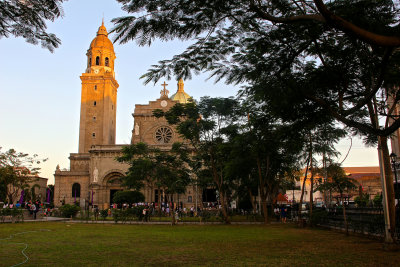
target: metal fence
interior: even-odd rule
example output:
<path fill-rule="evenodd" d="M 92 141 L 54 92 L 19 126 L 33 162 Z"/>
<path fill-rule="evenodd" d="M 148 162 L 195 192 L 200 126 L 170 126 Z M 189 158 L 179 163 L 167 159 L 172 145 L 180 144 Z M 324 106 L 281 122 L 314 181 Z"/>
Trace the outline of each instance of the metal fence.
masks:
<path fill-rule="evenodd" d="M 349 231 L 353 231 L 355 233 L 359 233 L 372 236 L 381 237 L 384 235 L 385 227 L 384 217 L 382 208 L 346 208 L 346 217 Z M 340 206 L 335 208 L 327 209 L 314 209 L 311 218 L 307 218 L 307 221 L 312 224 L 331 227 L 339 229 L 345 229 L 345 223 L 343 214 L 343 210 Z M 400 209 L 396 207 L 396 225 L 395 232 L 399 239 L 400 237 Z"/>

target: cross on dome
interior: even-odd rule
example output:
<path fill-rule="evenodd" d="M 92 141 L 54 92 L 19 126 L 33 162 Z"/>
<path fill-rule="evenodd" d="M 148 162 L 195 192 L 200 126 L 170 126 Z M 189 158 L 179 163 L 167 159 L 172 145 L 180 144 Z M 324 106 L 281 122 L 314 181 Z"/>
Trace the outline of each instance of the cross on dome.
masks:
<path fill-rule="evenodd" d="M 166 89 L 166 86 L 169 84 L 166 84 L 165 80 L 163 84 L 160 84 L 164 87 L 163 90 L 160 91 L 161 97 L 164 98 L 164 97 L 168 98 L 169 91 Z"/>

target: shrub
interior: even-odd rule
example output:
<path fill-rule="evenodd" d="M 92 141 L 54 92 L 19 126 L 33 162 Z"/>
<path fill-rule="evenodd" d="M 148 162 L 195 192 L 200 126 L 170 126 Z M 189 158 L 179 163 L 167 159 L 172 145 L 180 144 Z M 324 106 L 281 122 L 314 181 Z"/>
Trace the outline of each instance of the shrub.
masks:
<path fill-rule="evenodd" d="M 361 195 L 354 198 L 354 202 L 356 203 L 358 207 L 366 207 L 368 205 L 369 201 L 369 194 L 361 194 Z"/>
<path fill-rule="evenodd" d="M 137 191 L 119 191 L 114 194 L 112 202 L 119 204 L 127 203 L 130 204 L 134 203 L 143 202 L 145 199 L 144 195 L 141 192 Z"/>
<path fill-rule="evenodd" d="M 133 210 L 131 211 L 134 215 L 136 218 L 141 219 L 143 216 L 143 211 L 145 207 L 143 206 L 136 206 L 129 209 Z"/>
<path fill-rule="evenodd" d="M 65 204 L 59 208 L 60 211 L 62 216 L 67 218 L 74 217 L 75 217 L 80 210 L 80 207 L 75 205 L 73 205 Z"/>
<path fill-rule="evenodd" d="M 113 211 L 113 216 L 112 214 L 115 223 L 117 223 L 119 221 L 126 222 L 128 218 L 129 215 L 127 210 L 119 210 L 117 209 Z"/>
<path fill-rule="evenodd" d="M 3 208 L 5 209 L 0 209 L 0 213 L 1 221 L 4 222 L 6 217 L 9 216 L 11 217 L 12 222 L 23 220 L 23 209 L 19 208 Z"/>
<path fill-rule="evenodd" d="M 206 221 L 210 220 L 211 216 L 212 216 L 211 212 L 210 212 L 206 210 L 201 210 L 199 214 L 202 219 L 202 220 Z"/>
<path fill-rule="evenodd" d="M 375 195 L 375 196 L 373 200 L 374 206 L 379 207 L 383 206 L 382 205 L 382 198 L 383 200 L 382 194 L 378 194 L 380 195 Z"/>
<path fill-rule="evenodd" d="M 328 212 L 325 210 L 319 210 L 317 209 L 313 211 L 310 222 L 312 226 L 315 226 L 322 223 L 326 222 L 326 221 L 328 217 Z"/>
<path fill-rule="evenodd" d="M 108 210 L 106 209 L 102 210 L 100 212 L 100 217 L 104 220 L 107 218 L 108 214 Z"/>

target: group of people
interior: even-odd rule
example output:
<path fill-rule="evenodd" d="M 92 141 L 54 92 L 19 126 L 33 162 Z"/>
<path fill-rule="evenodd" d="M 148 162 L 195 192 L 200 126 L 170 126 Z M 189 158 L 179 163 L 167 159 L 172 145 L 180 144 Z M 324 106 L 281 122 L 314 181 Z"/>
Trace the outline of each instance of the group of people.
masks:
<path fill-rule="evenodd" d="M 28 209 L 30 213 L 30 215 L 32 215 L 34 220 L 36 220 L 37 214 L 39 212 L 40 208 L 40 202 L 38 201 L 34 202 L 34 204 L 31 200 L 26 206 L 26 209 Z"/>
<path fill-rule="evenodd" d="M 19 202 L 16 203 L 16 204 L 5 202 L 3 206 L 3 209 L 8 208 L 12 209 L 13 208 L 24 208 L 29 211 L 30 214 L 35 221 L 37 217 L 37 213 L 42 209 L 44 210 L 44 215 L 47 216 L 50 212 L 50 208 L 46 209 L 42 203 L 38 200 L 36 201 L 22 202 L 22 204 Z"/>
<path fill-rule="evenodd" d="M 175 216 L 175 218 L 184 217 L 192 217 L 196 216 L 201 212 L 201 208 L 197 206 L 197 212 L 195 206 L 187 207 L 183 207 L 182 203 L 172 202 L 165 202 L 167 203 L 162 202 L 160 209 L 162 216 Z M 158 202 L 138 202 L 140 203 L 126 204 L 128 203 L 120 204 L 116 204 L 114 203 L 109 205 L 108 212 L 108 216 L 111 217 L 112 215 L 112 210 L 116 209 L 120 209 L 124 210 L 129 208 L 138 207 L 143 207 L 143 211 L 142 214 L 141 219 L 145 221 L 149 220 L 149 216 L 156 216 L 158 213 Z M 216 205 L 210 202 L 206 204 L 204 209 L 208 210 L 209 209 L 217 209 L 219 205 Z M 92 211 L 95 217 L 98 217 L 99 209 L 97 205 L 92 205 Z"/>
<path fill-rule="evenodd" d="M 16 204 L 5 202 L 3 206 L 3 209 L 8 208 L 12 208 L 10 209 L 15 208 L 20 208 L 21 206 L 21 205 L 18 201 Z"/>
<path fill-rule="evenodd" d="M 162 202 L 161 205 L 161 212 L 164 216 L 168 216 L 177 212 L 183 216 L 188 216 L 192 217 L 196 215 L 196 211 L 194 205 L 189 208 L 183 207 L 182 203 L 169 202 L 167 203 Z M 145 202 L 138 202 L 140 203 L 126 204 L 111 204 L 109 209 L 115 209 L 119 208 L 126 209 L 132 207 L 137 207 L 137 206 L 141 207 L 143 206 L 146 211 L 147 214 L 151 215 L 155 215 L 158 210 L 158 203 L 154 202 L 149 203 Z M 215 207 L 210 205 L 209 208 Z M 199 206 L 197 213 L 200 209 Z"/>

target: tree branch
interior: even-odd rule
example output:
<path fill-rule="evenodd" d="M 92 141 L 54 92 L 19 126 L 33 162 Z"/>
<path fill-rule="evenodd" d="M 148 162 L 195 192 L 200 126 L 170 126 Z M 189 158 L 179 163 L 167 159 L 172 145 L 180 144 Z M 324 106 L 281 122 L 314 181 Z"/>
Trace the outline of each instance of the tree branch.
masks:
<path fill-rule="evenodd" d="M 263 10 L 260 3 L 256 4 L 254 0 L 250 0 L 250 10 L 255 12 L 260 18 L 267 20 L 274 23 L 294 23 L 304 21 L 316 21 L 325 23 L 326 22 L 325 18 L 321 15 L 317 14 L 309 14 L 299 15 L 287 17 L 276 17 L 268 13 Z"/>
<path fill-rule="evenodd" d="M 394 36 L 386 36 L 374 33 L 361 28 L 332 13 L 326 6 L 323 2 L 323 0 L 313 0 L 316 6 L 321 14 L 325 19 L 327 23 L 335 27 L 336 28 L 341 30 L 362 40 L 367 43 L 384 47 L 396 47 L 400 46 L 400 37 Z"/>
<path fill-rule="evenodd" d="M 366 97 L 361 99 L 356 105 L 349 109 L 342 112 L 342 114 L 347 115 L 359 110 L 362 106 L 366 105 L 376 94 L 381 87 L 383 82 L 384 78 L 385 71 L 388 65 L 390 57 L 393 51 L 393 49 L 391 48 L 387 48 L 389 49 L 386 49 L 380 65 L 381 65 L 377 80 L 376 81 L 371 91 L 367 94 L 366 93 Z"/>

